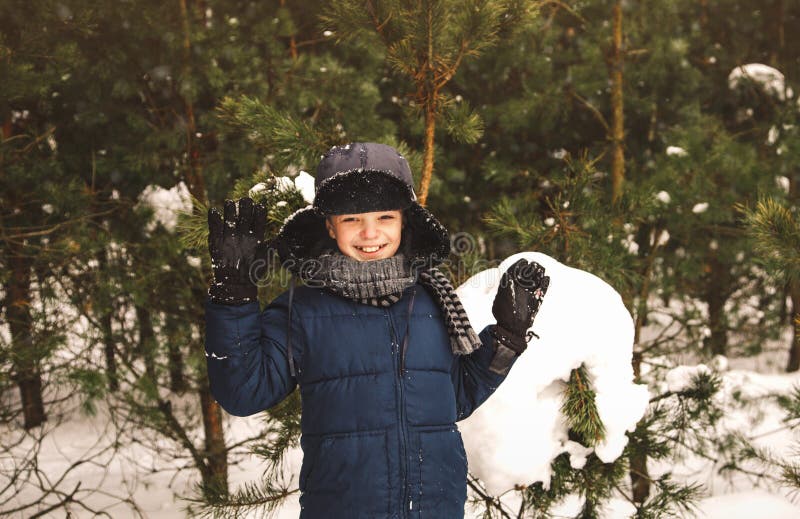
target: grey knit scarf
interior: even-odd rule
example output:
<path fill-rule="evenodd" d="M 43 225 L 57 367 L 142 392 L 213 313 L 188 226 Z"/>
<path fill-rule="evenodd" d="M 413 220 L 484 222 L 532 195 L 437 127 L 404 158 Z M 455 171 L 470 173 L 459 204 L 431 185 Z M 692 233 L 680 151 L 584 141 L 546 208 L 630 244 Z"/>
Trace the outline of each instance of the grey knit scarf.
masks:
<path fill-rule="evenodd" d="M 339 251 L 328 250 L 302 268 L 301 277 L 307 285 L 325 288 L 341 296 L 361 303 L 379 307 L 389 307 L 400 299 L 404 290 L 419 281 L 436 300 L 444 315 L 453 353 L 460 355 L 468 354 L 481 346 L 480 338 L 471 326 L 464 308 L 447 277 L 436 267 L 413 269 L 403 254 L 399 252 L 390 258 L 370 261 L 359 261 L 343 254 Z"/>

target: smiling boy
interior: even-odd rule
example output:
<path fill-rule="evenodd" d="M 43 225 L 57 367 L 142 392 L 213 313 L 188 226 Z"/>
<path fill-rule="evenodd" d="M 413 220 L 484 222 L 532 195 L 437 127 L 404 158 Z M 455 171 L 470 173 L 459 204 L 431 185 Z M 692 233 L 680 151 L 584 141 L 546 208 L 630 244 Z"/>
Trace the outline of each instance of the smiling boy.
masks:
<path fill-rule="evenodd" d="M 469 416 L 502 382 L 516 357 L 527 347 L 527 334 L 550 282 L 540 265 L 520 260 L 504 273 L 492 310 L 498 322 L 476 334 L 450 282 L 437 267 L 449 254 L 448 232 L 431 213 L 417 203 L 410 170 L 404 158 L 390 146 L 373 143 L 356 143 L 332 148 L 318 165 L 313 206 L 293 214 L 270 244 L 302 286 L 293 285 L 260 312 L 250 268 L 263 241 L 265 210 L 248 199 L 225 203 L 224 219 L 215 209 L 209 212 L 209 245 L 215 272 L 206 313 L 206 344 L 210 390 L 222 407 L 232 414 L 246 417 L 275 405 L 299 386 L 302 400 L 301 445 L 304 455 L 299 480 L 302 519 L 427 517 L 438 519 L 463 517 L 467 482 L 467 459 L 456 422 Z"/>

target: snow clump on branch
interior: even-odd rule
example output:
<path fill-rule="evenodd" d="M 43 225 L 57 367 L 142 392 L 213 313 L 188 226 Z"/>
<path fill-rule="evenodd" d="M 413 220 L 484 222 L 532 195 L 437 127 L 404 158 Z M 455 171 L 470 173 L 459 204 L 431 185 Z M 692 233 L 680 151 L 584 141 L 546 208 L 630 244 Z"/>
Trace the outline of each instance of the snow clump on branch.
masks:
<path fill-rule="evenodd" d="M 742 86 L 747 84 L 748 80 L 761 86 L 766 94 L 773 95 L 781 101 L 793 98 L 793 93 L 792 89 L 786 87 L 784 75 L 775 68 L 759 63 L 753 63 L 738 66 L 731 71 L 728 77 L 728 84 L 730 89 L 734 90 Z"/>
<path fill-rule="evenodd" d="M 471 471 L 481 479 L 490 493 L 497 496 L 517 485 L 528 486 L 538 481 L 549 487 L 553 460 L 563 452 L 569 453 L 573 468 L 581 465 L 592 451 L 606 464 L 620 457 L 628 440 L 626 431 L 633 431 L 647 408 L 649 396 L 646 386 L 635 384 L 631 362 L 633 347 L 633 321 L 619 294 L 603 280 L 585 271 L 569 267 L 544 254 L 524 251 L 505 259 L 498 268 L 484 270 L 469 279 L 456 290 L 476 331 L 494 323 L 491 307 L 502 273 L 520 257 L 541 264 L 550 278 L 548 291 L 531 329 L 539 336 L 519 358 L 493 396 L 460 425 L 463 434 Z M 595 447 L 575 445 L 568 436 L 568 420 L 561 411 L 566 385 L 572 371 L 583 365 L 595 392 L 595 404 L 606 434 Z"/>

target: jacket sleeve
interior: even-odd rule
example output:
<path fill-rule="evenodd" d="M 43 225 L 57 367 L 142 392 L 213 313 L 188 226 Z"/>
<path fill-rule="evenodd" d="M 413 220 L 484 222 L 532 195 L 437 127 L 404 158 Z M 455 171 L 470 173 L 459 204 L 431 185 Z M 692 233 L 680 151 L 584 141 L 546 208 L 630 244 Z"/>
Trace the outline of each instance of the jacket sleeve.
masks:
<path fill-rule="evenodd" d="M 482 346 L 468 355 L 461 355 L 456 358 L 451 375 L 456 394 L 457 414 L 457 421 L 463 420 L 472 414 L 496 389 L 505 379 L 509 370 L 517 358 L 496 358 L 497 354 L 494 344 L 494 340 L 489 331 L 492 325 L 487 325 L 479 335 Z M 489 369 L 493 362 L 497 363 L 501 360 L 506 370 L 501 374 Z"/>
<path fill-rule="evenodd" d="M 236 416 L 247 416 L 257 413 L 275 405 L 291 393 L 297 385 L 297 381 L 290 373 L 287 349 L 288 307 L 284 293 L 260 312 L 258 302 L 237 306 L 215 304 L 209 299 L 206 303 L 206 331 L 205 344 L 210 391 L 215 400 L 229 413 Z M 296 323 L 296 313 L 293 317 L 292 342 L 293 351 L 303 350 L 302 344 L 303 336 Z"/>

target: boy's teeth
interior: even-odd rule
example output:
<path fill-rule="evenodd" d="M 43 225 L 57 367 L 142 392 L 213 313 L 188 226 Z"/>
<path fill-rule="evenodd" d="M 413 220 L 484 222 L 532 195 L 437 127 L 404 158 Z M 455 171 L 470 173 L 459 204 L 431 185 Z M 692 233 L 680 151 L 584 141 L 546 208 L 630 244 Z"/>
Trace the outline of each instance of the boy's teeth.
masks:
<path fill-rule="evenodd" d="M 374 247 L 359 247 L 362 251 L 367 252 L 374 252 L 380 249 L 380 246 L 376 246 Z"/>

